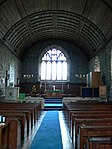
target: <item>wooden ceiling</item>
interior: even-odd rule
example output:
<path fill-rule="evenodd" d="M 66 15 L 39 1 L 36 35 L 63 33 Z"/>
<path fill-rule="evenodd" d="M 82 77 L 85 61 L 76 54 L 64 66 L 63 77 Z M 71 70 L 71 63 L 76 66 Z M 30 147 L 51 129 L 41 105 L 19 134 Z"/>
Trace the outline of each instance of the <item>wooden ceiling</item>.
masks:
<path fill-rule="evenodd" d="M 73 42 L 84 51 L 89 59 L 93 57 L 95 53 L 96 53 L 112 39 L 112 0 L 0 0 L 0 42 L 18 56 L 21 57 L 25 50 L 26 50 L 35 44 L 42 40 L 57 39 L 67 40 Z"/>

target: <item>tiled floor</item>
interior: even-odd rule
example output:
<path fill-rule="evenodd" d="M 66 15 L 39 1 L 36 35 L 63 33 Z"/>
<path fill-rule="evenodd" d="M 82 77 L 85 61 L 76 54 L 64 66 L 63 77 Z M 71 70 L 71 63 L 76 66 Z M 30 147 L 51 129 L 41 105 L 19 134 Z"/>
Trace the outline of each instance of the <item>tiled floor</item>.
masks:
<path fill-rule="evenodd" d="M 63 113 L 63 111 L 59 111 L 59 115 L 60 125 L 62 137 L 63 149 L 70 149 L 74 148 L 72 146 L 71 139 L 69 135 L 69 134 L 65 121 Z M 33 140 L 36 133 L 39 128 L 39 126 L 40 126 L 43 119 L 47 111 L 43 111 L 40 117 L 40 118 L 33 128 L 31 132 L 29 133 L 29 137 L 27 138 L 26 139 L 22 147 L 20 148 L 23 149 L 29 149 L 29 147 L 32 141 Z"/>

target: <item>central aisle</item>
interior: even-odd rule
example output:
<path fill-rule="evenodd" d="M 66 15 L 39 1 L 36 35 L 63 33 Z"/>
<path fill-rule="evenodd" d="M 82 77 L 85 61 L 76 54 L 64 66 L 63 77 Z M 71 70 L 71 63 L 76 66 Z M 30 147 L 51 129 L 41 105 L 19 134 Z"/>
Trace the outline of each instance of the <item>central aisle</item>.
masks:
<path fill-rule="evenodd" d="M 66 124 L 65 119 L 63 112 L 64 111 L 53 110 L 49 110 L 51 111 L 44 111 L 42 112 L 40 117 L 37 122 L 34 126 L 32 130 L 29 134 L 28 138 L 25 139 L 27 140 L 25 140 L 23 145 L 22 145 L 21 149 L 43 149 L 43 146 L 44 144 L 44 149 L 55 149 L 55 148 L 58 149 L 73 149 L 73 148 L 70 135 L 69 134 L 68 128 Z M 47 138 L 48 140 L 49 136 L 50 135 L 45 135 L 44 137 L 45 132 L 49 132 L 50 130 L 50 133 L 52 129 L 52 134 L 50 138 L 54 140 L 55 141 L 49 141 L 49 146 L 50 144 L 50 143 L 54 146 L 51 148 L 52 147 L 47 147 L 45 144 Z M 38 135 L 38 143 L 40 140 L 40 144 L 41 142 L 42 146 L 37 147 L 37 145 L 34 147 L 36 148 L 32 147 L 32 143 L 37 141 L 37 139 L 35 139 L 37 136 L 35 135 Z M 57 139 L 60 143 L 60 144 L 57 148 Z M 38 133 L 39 131 L 42 130 L 40 135 L 39 136 Z M 49 121 L 50 120 L 49 126 L 46 122 Z M 56 125 L 58 125 L 57 130 L 55 129 Z M 42 124 L 43 126 L 43 122 L 44 123 L 45 123 L 43 128 Z M 59 139 L 58 136 L 56 135 L 59 135 Z M 61 133 L 61 137 L 60 134 L 60 132 Z M 56 142 L 56 147 L 55 145 Z M 60 131 L 61 128 L 61 132 Z M 58 131 L 58 134 L 57 133 Z"/>
<path fill-rule="evenodd" d="M 63 149 L 62 145 L 62 141 L 60 127 L 59 118 L 58 111 L 47 111 L 45 116 L 42 122 L 40 127 L 37 132 L 34 138 L 34 139 L 31 144 L 30 149 L 38 149 L 36 148 L 41 149 Z"/>

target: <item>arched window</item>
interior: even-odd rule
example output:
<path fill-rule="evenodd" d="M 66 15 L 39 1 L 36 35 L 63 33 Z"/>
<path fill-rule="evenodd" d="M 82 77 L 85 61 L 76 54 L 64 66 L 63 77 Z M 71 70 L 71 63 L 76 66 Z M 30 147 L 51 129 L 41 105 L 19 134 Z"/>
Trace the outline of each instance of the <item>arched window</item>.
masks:
<path fill-rule="evenodd" d="M 49 80 L 58 81 L 66 81 L 68 80 L 67 75 L 68 77 L 67 72 L 67 66 L 68 68 L 67 62 L 67 58 L 65 56 L 62 52 L 62 51 L 59 50 L 55 48 L 51 48 L 53 49 L 48 50 L 44 55 L 42 58 L 41 63 L 41 80 L 47 80 L 51 81 Z"/>

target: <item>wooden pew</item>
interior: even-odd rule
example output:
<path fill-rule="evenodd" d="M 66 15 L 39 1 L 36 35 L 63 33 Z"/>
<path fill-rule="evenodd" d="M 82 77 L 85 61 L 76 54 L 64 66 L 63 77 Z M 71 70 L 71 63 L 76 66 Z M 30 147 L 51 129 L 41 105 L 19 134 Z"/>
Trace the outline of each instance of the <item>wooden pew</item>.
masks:
<path fill-rule="evenodd" d="M 2 112 L 4 113 L 0 112 L 0 114 L 5 114 L 3 115 L 7 118 L 5 119 L 12 118 L 16 118 L 19 122 L 20 120 L 21 130 L 21 144 L 27 136 L 27 123 L 25 114 L 21 113 L 14 113 L 10 112 L 6 113 L 8 112 Z"/>
<path fill-rule="evenodd" d="M 84 145 L 88 144 L 87 143 L 87 138 L 90 137 L 100 137 L 107 136 L 105 137 L 109 136 L 107 137 L 112 137 L 112 126 L 79 126 L 79 128 L 77 138 L 77 146 L 78 144 L 77 149 L 83 149 Z"/>
<path fill-rule="evenodd" d="M 74 102 L 76 103 L 71 102 L 71 103 L 64 104 L 64 111 L 66 119 L 68 123 L 68 126 L 70 130 L 72 138 L 73 141 L 75 137 L 76 139 L 77 133 L 75 133 L 76 134 L 74 138 L 73 134 L 74 136 L 74 128 L 75 119 L 81 118 L 79 119 L 85 119 L 89 118 L 90 119 L 94 117 L 96 122 L 92 123 L 88 121 L 89 122 L 84 124 L 89 125 L 111 125 L 111 124 L 107 122 L 107 123 L 103 121 L 97 122 L 98 120 L 95 119 L 98 119 L 101 117 L 103 119 L 108 117 L 112 118 L 112 102 L 111 104 L 106 102 L 107 103 L 98 103 L 94 102 L 93 104 L 93 102 L 85 103 L 84 102 L 78 103 Z M 80 127 L 75 125 L 76 129 L 78 127 Z M 74 141 L 76 144 L 77 139 Z M 75 130 L 76 132 L 77 130 L 77 129 Z M 77 149 L 77 147 L 75 148 Z"/>
<path fill-rule="evenodd" d="M 36 121 L 37 121 L 38 117 L 36 116 L 38 116 L 37 111 L 38 109 L 40 112 L 41 106 L 41 102 L 37 104 L 38 103 L 34 104 L 36 103 L 11 103 L 9 102 L 5 103 L 7 102 L 3 103 L 3 101 L 0 105 L 0 110 L 2 107 L 2 109 L 6 108 L 4 109 L 12 109 L 10 108 L 17 110 L 26 110 L 24 109 L 29 110 L 30 110 L 31 114 L 31 129 Z"/>
<path fill-rule="evenodd" d="M 29 126 L 28 126 L 30 130 L 31 127 L 31 130 L 34 124 L 34 109 L 29 107 L 23 108 L 25 107 L 20 107 L 16 106 L 18 107 L 7 107 L 8 110 L 11 110 L 13 108 L 15 110 L 23 112 L 21 111 L 26 110 L 30 110 L 31 122 Z"/>
<path fill-rule="evenodd" d="M 87 115 L 90 117 L 89 115 L 91 114 L 91 116 L 94 115 L 101 114 L 105 114 L 103 115 L 107 114 L 111 115 L 112 113 L 112 111 L 108 110 L 104 111 L 100 110 L 102 111 L 98 110 L 97 111 L 93 109 L 93 111 L 91 108 L 91 111 L 84 111 L 83 109 L 80 111 L 76 111 L 78 110 L 70 111 L 72 110 L 68 111 L 68 116 L 66 118 L 67 124 L 71 134 L 72 132 L 72 130 L 74 125 L 74 121 L 75 115 L 78 116 L 76 115 L 82 116 L 80 115 L 87 117 Z"/>
<path fill-rule="evenodd" d="M 70 111 L 75 110 L 79 111 L 83 109 L 83 110 L 87 111 L 91 111 L 91 107 L 93 111 L 93 108 L 95 110 L 100 110 L 98 109 L 103 110 L 108 110 L 106 109 L 112 110 L 112 102 L 102 102 L 104 103 L 100 102 L 102 103 L 98 102 L 71 102 L 67 103 L 63 103 L 63 109 L 66 115 L 66 112 L 72 110 Z"/>
<path fill-rule="evenodd" d="M 92 118 L 88 119 L 84 118 L 80 119 L 81 118 L 75 118 L 75 120 L 73 132 L 72 137 L 73 143 L 76 149 L 77 147 L 77 142 L 78 128 L 81 126 L 109 126 L 107 125 L 111 126 L 110 125 L 112 126 L 112 118 L 104 118 L 106 119 L 102 118 L 103 119 L 99 118 L 91 119 Z"/>
<path fill-rule="evenodd" d="M 22 103 L 23 104 L 19 103 L 3 103 L 1 104 L 0 105 L 0 109 L 6 109 L 11 110 L 9 109 L 14 109 L 18 111 L 21 110 L 19 111 L 23 110 L 21 111 L 26 110 L 30 110 L 31 116 L 31 129 L 33 127 L 34 123 L 35 122 L 36 122 L 38 118 L 37 115 L 39 116 L 40 114 L 40 112 L 37 113 L 37 109 L 39 112 L 41 108 L 40 106 L 42 105 L 38 104 Z M 30 130 L 29 122 L 28 125 L 28 126 Z M 27 119 L 29 117 L 27 114 Z"/>
<path fill-rule="evenodd" d="M 88 137 L 87 142 L 87 144 L 86 149 L 112 149 L 112 138 L 110 137 L 105 137 L 107 136 L 103 137 Z"/>
<path fill-rule="evenodd" d="M 8 149 L 17 149 L 21 147 L 21 126 L 20 122 L 17 118 L 13 117 L 9 117 L 5 120 L 7 120 L 8 123 L 9 121 L 9 125 L 8 138 Z"/>
<path fill-rule="evenodd" d="M 83 115 L 83 114 L 86 115 L 90 115 L 90 114 L 92 115 L 105 114 L 103 115 L 108 114 L 106 115 L 110 114 L 108 115 L 112 114 L 112 111 L 108 110 L 104 111 L 100 110 L 95 111 L 97 110 L 86 111 L 82 110 L 80 111 L 74 110 L 76 111 L 69 111 L 68 122 L 68 126 L 70 130 L 71 131 L 74 125 L 74 117 L 75 119 L 74 115 L 76 114 Z"/>
<path fill-rule="evenodd" d="M 30 110 L 23 110 L 15 109 L 17 110 L 12 109 L 8 109 L 2 108 L 4 109 L 0 109 L 0 113 L 12 113 L 17 114 L 15 113 L 25 114 L 26 115 L 27 125 L 27 134 L 28 136 L 30 129 L 31 131 L 31 115 Z M 15 114 L 15 116 L 16 116 L 16 115 Z"/>
<path fill-rule="evenodd" d="M 76 115 L 78 119 L 78 117 L 79 117 L 83 119 L 83 118 L 87 118 L 85 119 L 90 118 L 90 120 L 93 115 L 93 119 L 95 116 L 95 118 L 99 118 L 100 115 L 102 117 L 104 115 L 103 119 L 105 116 L 106 115 L 110 117 L 111 114 L 112 116 L 112 111 L 108 110 L 106 111 L 102 111 L 98 110 L 100 111 L 96 111 L 92 110 L 94 111 L 70 111 L 70 114 L 68 122 L 69 120 L 69 127 L 71 134 L 73 131 L 74 126 Z"/>
<path fill-rule="evenodd" d="M 102 118 L 103 119 L 109 117 L 107 118 L 112 118 L 112 114 L 86 114 L 88 115 L 80 114 L 73 114 L 73 118 L 74 117 L 73 119 L 72 117 L 72 135 L 71 133 L 72 137 L 71 135 L 72 139 L 73 142 L 74 135 L 74 131 L 73 126 L 74 128 L 74 118 L 83 118 L 84 120 L 84 118 L 87 119 L 97 119 Z M 75 133 L 76 135 L 76 132 Z"/>
<path fill-rule="evenodd" d="M 2 124 L 4 123 L 0 124 L 0 149 L 4 148 L 8 148 L 8 133 L 9 127 L 9 123 L 8 122 L 4 124 Z"/>
<path fill-rule="evenodd" d="M 81 114 L 81 111 L 86 113 L 86 111 L 90 112 L 91 111 L 103 111 L 101 112 L 105 111 L 109 111 L 108 114 L 111 110 L 112 112 L 112 104 L 110 105 L 109 103 L 105 102 L 106 103 L 101 103 L 101 105 L 98 104 L 100 103 L 93 102 L 87 103 L 89 102 L 84 103 L 84 102 L 79 103 L 78 101 L 78 103 L 74 102 L 72 102 L 64 104 L 66 105 L 66 108 L 64 109 L 64 113 L 67 124 L 70 129 L 70 118 L 71 120 L 70 111 L 72 114 L 72 111 L 77 111 L 79 113 L 80 112 Z"/>
<path fill-rule="evenodd" d="M 29 124 L 29 128 L 28 126 L 27 132 L 29 132 L 30 125 L 29 123 L 31 122 L 31 127 L 33 127 L 34 123 L 35 122 L 37 121 L 39 114 L 40 116 L 41 106 L 41 102 L 40 104 L 24 103 L 25 104 L 17 103 L 8 103 L 4 102 L 6 103 L 1 103 L 0 106 L 0 113 L 4 114 L 6 117 L 8 122 L 8 120 L 10 121 L 9 119 L 11 119 L 10 128 L 9 139 L 9 146 L 11 149 L 15 149 L 19 147 L 17 146 L 20 146 L 23 140 L 25 139 L 26 135 L 26 131 L 27 125 L 25 124 Z M 13 130 L 14 130 L 12 126 L 13 126 L 13 124 L 16 130 L 12 133 Z M 16 124 L 18 123 L 14 121 L 16 119 L 18 122 L 20 124 Z M 13 140 L 16 143 L 12 143 Z M 37 113 L 38 111 L 39 109 L 39 113 Z M 19 132 L 18 134 L 18 130 L 19 128 Z M 18 126 L 20 125 L 21 127 Z M 27 119 L 27 123 L 26 121 Z M 11 135 L 12 134 L 14 135 Z M 19 135 L 16 135 L 17 134 Z M 16 137 L 18 138 L 15 138 Z"/>
<path fill-rule="evenodd" d="M 68 120 L 69 116 L 69 111 L 94 111 L 92 110 L 97 111 L 101 110 L 99 111 L 103 110 L 101 111 L 107 111 L 108 110 L 112 111 L 112 102 L 111 105 L 109 101 L 108 103 L 106 102 L 101 103 L 97 102 L 71 102 L 67 103 L 63 103 L 64 105 L 64 111 L 65 119 Z"/>
<path fill-rule="evenodd" d="M 90 103 L 97 105 L 95 104 L 100 105 L 105 105 L 103 104 L 107 105 L 110 104 L 108 105 L 112 105 L 112 102 L 108 101 L 109 102 L 105 101 L 101 102 L 95 101 L 88 101 L 84 100 L 86 101 L 82 100 L 84 101 L 80 101 L 72 102 L 74 101 L 67 102 L 63 102 L 63 106 L 74 104 L 77 106 L 77 105 L 84 106 L 82 105 L 87 105 L 92 104 Z"/>

